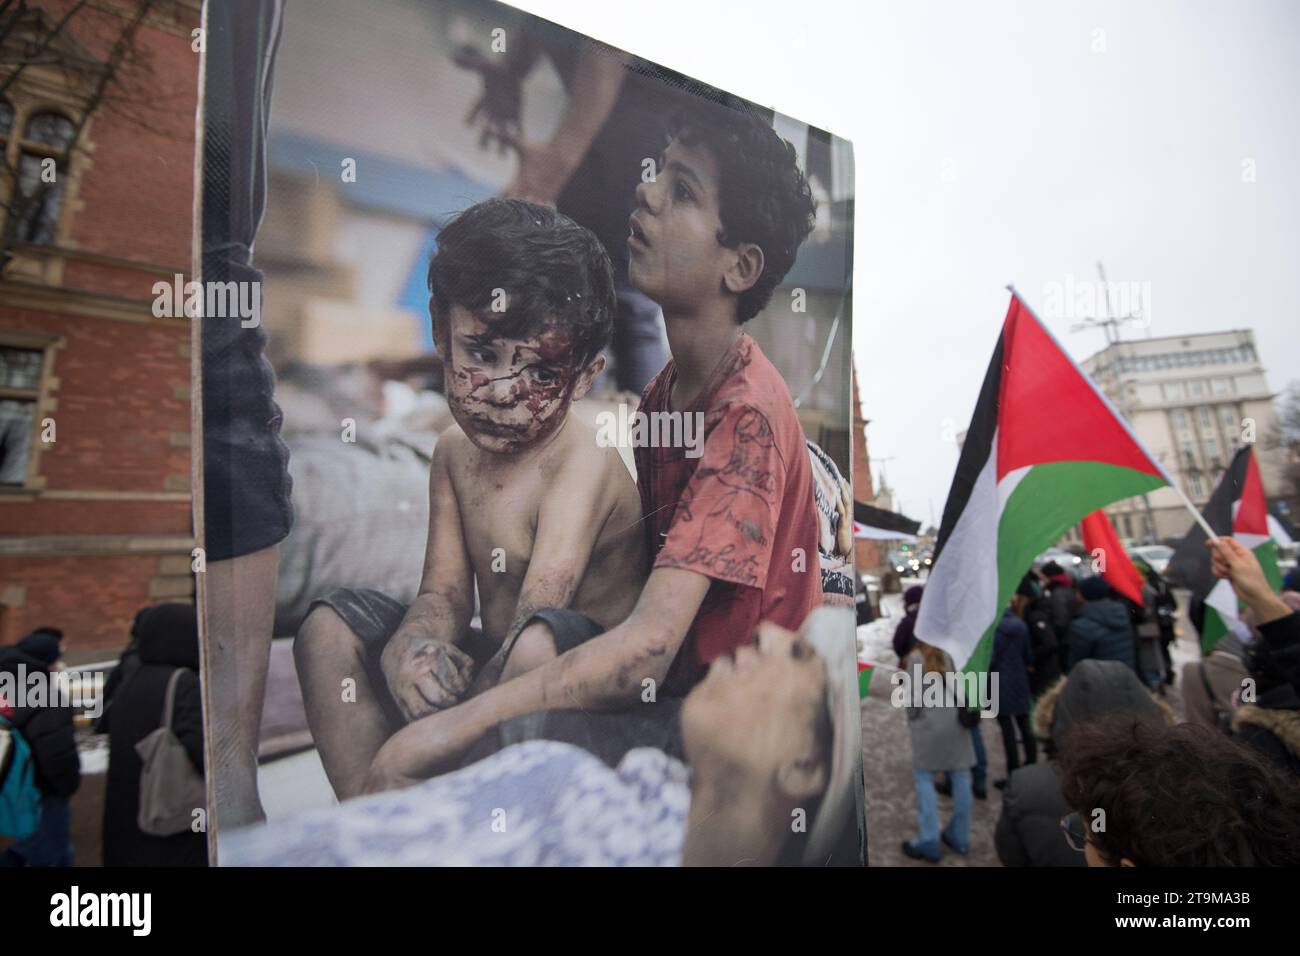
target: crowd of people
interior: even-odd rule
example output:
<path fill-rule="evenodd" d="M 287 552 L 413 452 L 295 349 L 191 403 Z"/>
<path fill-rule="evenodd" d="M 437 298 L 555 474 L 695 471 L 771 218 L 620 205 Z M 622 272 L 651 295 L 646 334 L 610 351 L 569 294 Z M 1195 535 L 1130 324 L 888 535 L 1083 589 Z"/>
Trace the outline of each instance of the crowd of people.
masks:
<path fill-rule="evenodd" d="M 1274 593 L 1254 554 L 1231 537 L 1208 541 L 1214 574 L 1230 582 L 1243 605 L 1250 641 L 1227 637 L 1182 670 L 1183 713 L 1170 706 L 1167 688 L 1176 681 L 1172 658 L 1177 603 L 1166 581 L 1148 567 L 1141 605 L 1118 594 L 1101 575 L 1075 579 L 1054 561 L 1027 573 L 995 628 L 988 668 L 1009 775 L 993 783 L 1003 796 L 994 840 L 999 860 L 1007 866 L 1295 865 L 1300 862 L 1300 611 L 1300 593 Z M 908 707 L 919 831 L 901 847 L 909 858 L 939 863 L 945 849 L 964 855 L 970 851 L 972 798 L 987 799 L 987 762 L 979 717 L 965 702 L 945 699 L 944 706 Z M 914 629 L 924 591 L 918 584 L 904 592 L 904 616 L 894 633 L 894 648 L 903 669 L 949 674 L 955 667 L 949 655 L 919 639 Z M 951 817 L 941 831 L 938 795 L 952 797 Z"/>
<path fill-rule="evenodd" d="M 207 844 L 201 799 L 185 788 L 185 775 L 201 782 L 204 765 L 197 615 L 193 604 L 165 603 L 142 608 L 134 618 L 129 643 L 104 685 L 97 718 L 86 732 L 107 735 L 109 760 L 102 812 L 102 863 L 106 866 L 201 866 L 207 864 Z M 41 697 L 9 699 L 0 693 L 0 732 L 11 735 L 0 759 L 0 867 L 66 867 L 74 865 L 72 798 L 82 784 L 76 709 L 67 698 L 47 692 Z M 0 672 L 12 675 L 11 687 L 31 687 L 33 681 L 49 680 L 61 667 L 63 631 L 42 626 L 0 652 Z M 169 800 L 174 804 L 182 793 L 186 804 L 171 825 L 157 823 L 158 812 Z M 164 733 L 162 748 L 173 744 L 184 757 L 181 765 L 158 758 L 160 730 Z"/>

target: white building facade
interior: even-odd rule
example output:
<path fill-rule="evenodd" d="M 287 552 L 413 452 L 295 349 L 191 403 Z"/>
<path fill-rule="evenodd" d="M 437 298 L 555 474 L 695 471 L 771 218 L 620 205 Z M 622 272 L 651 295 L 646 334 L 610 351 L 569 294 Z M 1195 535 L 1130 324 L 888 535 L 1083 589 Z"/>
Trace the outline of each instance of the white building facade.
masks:
<path fill-rule="evenodd" d="M 1082 363 L 1085 370 L 1130 423 L 1135 433 L 1197 506 L 1203 506 L 1218 483 L 1227 464 L 1243 443 L 1254 442 L 1266 496 L 1271 498 L 1281 492 L 1283 453 L 1265 447 L 1275 424 L 1273 398 L 1250 329 L 1115 342 Z M 1106 509 L 1120 537 L 1134 544 L 1182 537 L 1192 520 L 1173 489 L 1161 488 L 1145 496 L 1119 502 Z"/>

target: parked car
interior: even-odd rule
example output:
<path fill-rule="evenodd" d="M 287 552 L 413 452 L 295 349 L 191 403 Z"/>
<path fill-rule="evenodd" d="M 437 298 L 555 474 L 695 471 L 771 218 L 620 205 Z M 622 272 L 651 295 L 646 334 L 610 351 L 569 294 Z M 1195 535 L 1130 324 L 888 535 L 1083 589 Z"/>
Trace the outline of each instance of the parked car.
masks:
<path fill-rule="evenodd" d="M 1128 549 L 1128 556 L 1135 561 L 1141 561 L 1163 576 L 1173 554 L 1174 550 L 1167 546 L 1158 544 L 1141 546 Z"/>
<path fill-rule="evenodd" d="M 1072 552 L 1061 548 L 1054 547 L 1046 550 L 1038 555 L 1034 561 L 1035 568 L 1041 569 L 1042 566 L 1050 561 L 1054 561 L 1068 572 L 1077 572 L 1084 562 L 1082 557 Z"/>

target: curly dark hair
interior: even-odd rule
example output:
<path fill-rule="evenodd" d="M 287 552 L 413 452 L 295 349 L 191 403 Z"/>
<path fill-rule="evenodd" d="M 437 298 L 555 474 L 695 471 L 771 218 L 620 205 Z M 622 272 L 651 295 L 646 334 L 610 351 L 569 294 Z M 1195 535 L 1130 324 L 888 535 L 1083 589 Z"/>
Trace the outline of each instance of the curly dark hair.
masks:
<path fill-rule="evenodd" d="M 718 162 L 720 183 L 719 209 L 722 227 L 717 240 L 728 247 L 751 242 L 763 250 L 764 268 L 756 283 L 738 297 L 737 320 L 743 324 L 759 312 L 795 262 L 797 251 L 814 227 L 816 213 L 810 187 L 798 164 L 795 149 L 752 111 L 748 104 L 729 98 L 722 103 L 705 99 L 676 113 L 668 124 L 668 137 L 689 146 L 704 145 Z"/>
<path fill-rule="evenodd" d="M 604 248 L 592 232 L 550 207 L 520 200 L 493 198 L 469 207 L 453 218 L 437 235 L 437 249 L 427 269 L 434 337 L 445 339 L 450 306 L 457 304 L 492 322 L 493 330 L 504 338 L 528 339 L 556 321 L 574 334 L 574 367 L 583 367 L 608 344 L 617 305 L 612 267 Z M 491 309 L 498 289 L 505 290 L 506 309 L 496 319 Z"/>
<path fill-rule="evenodd" d="M 1068 732 L 1060 761 L 1062 793 L 1067 805 L 1085 819 L 1089 839 L 1106 863 L 1117 866 L 1124 858 L 1139 866 L 1294 866 L 1300 863 L 1300 783 L 1272 767 L 1256 752 L 1212 729 L 1186 723 L 1172 726 L 1137 719 L 1131 714 L 1114 714 L 1078 725 Z M 1089 825 L 1095 809 L 1105 810 L 1105 829 L 1096 833 Z"/>

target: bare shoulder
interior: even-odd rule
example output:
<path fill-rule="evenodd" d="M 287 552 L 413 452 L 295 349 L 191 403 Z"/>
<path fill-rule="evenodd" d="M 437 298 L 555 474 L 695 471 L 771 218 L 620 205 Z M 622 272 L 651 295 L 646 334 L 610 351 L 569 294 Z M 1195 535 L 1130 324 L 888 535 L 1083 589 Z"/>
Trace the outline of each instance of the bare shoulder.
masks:
<path fill-rule="evenodd" d="M 473 446 L 459 425 L 453 424 L 439 435 L 431 460 L 431 472 L 435 473 L 451 474 L 458 466 L 462 465 L 467 454 Z"/>
<path fill-rule="evenodd" d="M 630 476 L 617 448 L 600 444 L 597 430 L 586 422 L 574 417 L 567 425 L 564 446 L 557 464 L 553 485 L 567 489 L 577 486 L 588 490 L 606 486 L 621 473 L 630 482 Z"/>

